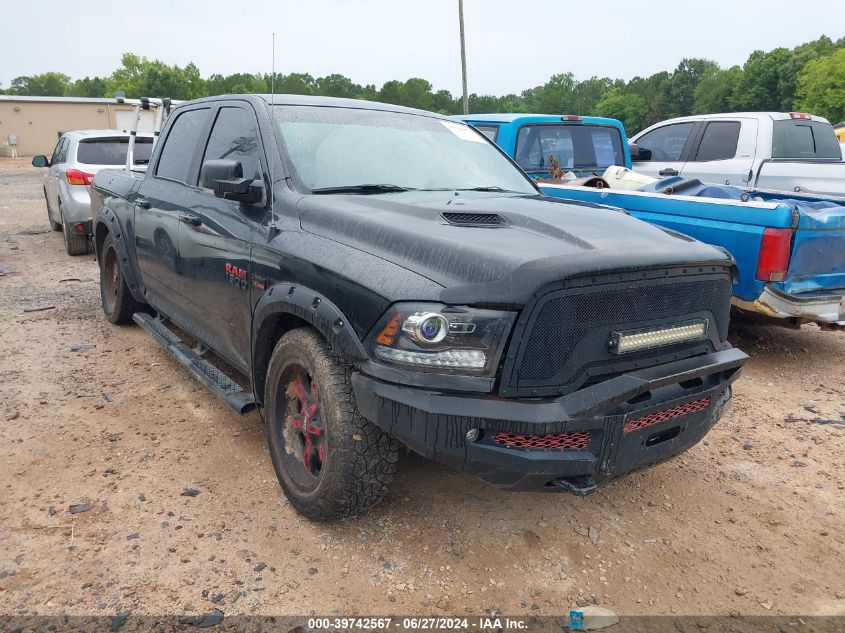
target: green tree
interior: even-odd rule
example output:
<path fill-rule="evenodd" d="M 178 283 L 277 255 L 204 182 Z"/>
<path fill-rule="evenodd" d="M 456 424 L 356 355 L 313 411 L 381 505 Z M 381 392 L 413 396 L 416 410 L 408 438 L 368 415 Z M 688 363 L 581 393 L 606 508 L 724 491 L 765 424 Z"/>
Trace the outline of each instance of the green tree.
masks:
<path fill-rule="evenodd" d="M 800 110 L 823 116 L 834 123 L 845 120 L 845 48 L 841 48 L 828 55 L 808 62 L 798 77 L 797 84 L 798 97 L 796 105 Z"/>
<path fill-rule="evenodd" d="M 470 113 L 494 113 L 499 111 L 499 101 L 497 97 L 489 95 L 478 95 L 475 93 L 468 95 L 468 104 Z"/>
<path fill-rule="evenodd" d="M 689 116 L 694 110 L 694 92 L 699 83 L 706 78 L 714 76 L 719 70 L 719 65 L 710 60 L 695 58 L 684 58 L 666 81 L 665 92 L 668 109 L 667 113 L 669 117 Z"/>
<path fill-rule="evenodd" d="M 265 85 L 264 78 L 258 75 L 246 73 L 237 73 L 232 75 L 224 76 L 217 74 L 211 75 L 206 81 L 206 91 L 208 95 L 235 94 L 242 94 L 261 93 L 265 91 Z"/>
<path fill-rule="evenodd" d="M 701 79 L 693 92 L 693 114 L 707 113 L 731 112 L 732 108 L 732 97 L 742 79 L 742 70 L 738 65 L 725 70 L 719 70 Z"/>
<path fill-rule="evenodd" d="M 777 110 L 781 108 L 784 97 L 781 93 L 781 88 L 784 84 L 782 79 L 787 65 L 791 57 L 791 52 L 784 48 L 777 48 L 767 53 L 759 50 L 752 53 L 743 67 L 742 79 L 737 83 L 731 99 L 732 108 L 736 110 L 765 111 Z"/>
<path fill-rule="evenodd" d="M 103 98 L 108 96 L 108 86 L 105 79 L 98 77 L 87 78 L 75 80 L 66 91 L 66 95 L 74 97 Z"/>
<path fill-rule="evenodd" d="M 339 74 L 332 74 L 325 77 L 319 78 L 315 81 L 316 93 L 320 95 L 327 96 L 347 98 L 357 98 L 361 92 L 361 86 L 355 84 L 348 78 Z"/>
<path fill-rule="evenodd" d="M 433 99 L 432 86 L 427 80 L 419 78 L 410 78 L 404 82 L 403 91 L 404 100 L 400 105 L 428 110 L 432 108 Z"/>
<path fill-rule="evenodd" d="M 122 66 L 113 72 L 107 83 L 110 92 L 123 91 L 127 97 L 169 97 L 182 100 L 197 98 L 206 94 L 206 86 L 197 67 L 192 62 L 182 68 L 176 65 L 170 66 L 159 60 L 152 60 L 130 53 L 125 53 L 121 60 Z"/>
<path fill-rule="evenodd" d="M 572 72 L 553 75 L 539 90 L 535 89 L 534 95 L 539 112 L 548 113 L 572 113 L 576 111 L 576 101 L 575 90 L 577 83 Z"/>
<path fill-rule="evenodd" d="M 27 96 L 65 96 L 70 84 L 70 77 L 62 73 L 56 72 L 47 72 L 37 75 L 18 77 L 12 80 L 8 94 Z"/>
<path fill-rule="evenodd" d="M 641 129 L 648 113 L 648 105 L 642 97 L 632 92 L 625 92 L 623 88 L 615 86 L 608 89 L 601 100 L 596 105 L 594 111 L 595 115 L 619 119 L 623 124 L 627 133 L 632 134 Z"/>
<path fill-rule="evenodd" d="M 379 91 L 377 100 L 384 103 L 402 104 L 404 100 L 404 84 L 396 80 L 391 80 L 383 84 L 383 85 Z"/>

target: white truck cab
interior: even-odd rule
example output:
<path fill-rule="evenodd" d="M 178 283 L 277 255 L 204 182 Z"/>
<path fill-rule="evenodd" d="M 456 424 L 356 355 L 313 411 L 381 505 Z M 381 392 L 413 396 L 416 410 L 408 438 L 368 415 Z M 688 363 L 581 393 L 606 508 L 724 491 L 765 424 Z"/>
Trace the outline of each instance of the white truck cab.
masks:
<path fill-rule="evenodd" d="M 764 189 L 845 195 L 845 164 L 842 160 L 842 150 L 832 127 L 826 119 L 802 113 L 779 113 L 769 112 L 698 115 L 673 119 L 658 123 L 642 131 L 630 140 L 640 148 L 638 155 L 632 156 L 634 171 L 656 177 L 680 175 L 708 182 Z"/>

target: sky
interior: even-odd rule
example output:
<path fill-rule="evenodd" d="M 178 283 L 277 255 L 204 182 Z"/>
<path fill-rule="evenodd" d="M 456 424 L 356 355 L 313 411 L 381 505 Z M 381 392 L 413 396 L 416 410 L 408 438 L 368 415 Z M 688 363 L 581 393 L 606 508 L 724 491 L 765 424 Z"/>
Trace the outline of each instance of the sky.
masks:
<path fill-rule="evenodd" d="M 138 2 L 106 0 L 31 0 L 3 3 L 0 36 L 0 86 L 7 87 L 18 76 L 56 70 L 75 78 L 108 74 L 119 65 L 122 52 L 132 52 L 172 64 L 196 63 L 204 77 L 214 73 L 269 72 L 271 65 L 271 33 L 275 32 L 277 73 L 304 72 L 317 76 L 340 72 L 357 83 L 381 85 L 388 80 L 421 77 L 457 96 L 461 89 L 457 0 L 142 0 Z M 503 95 L 543 84 L 555 73 L 573 72 L 578 79 L 600 76 L 628 79 L 674 68 L 683 57 L 706 57 L 725 67 L 743 63 L 753 50 L 792 47 L 825 34 L 835 40 L 845 35 L 845 0 L 654 1 L 606 0 L 599 2 L 464 0 L 469 92 Z"/>

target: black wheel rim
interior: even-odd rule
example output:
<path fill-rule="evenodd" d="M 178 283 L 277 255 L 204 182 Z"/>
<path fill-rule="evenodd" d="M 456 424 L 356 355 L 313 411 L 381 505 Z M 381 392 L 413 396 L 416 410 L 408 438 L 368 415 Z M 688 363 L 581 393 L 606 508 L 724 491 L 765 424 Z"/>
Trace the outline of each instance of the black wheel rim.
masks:
<path fill-rule="evenodd" d="M 311 490 L 317 486 L 324 468 L 326 457 L 326 440 L 318 386 L 316 381 L 304 367 L 298 364 L 292 364 L 283 373 L 279 384 L 277 429 L 281 451 L 281 457 L 286 471 L 297 486 L 304 489 Z"/>
<path fill-rule="evenodd" d="M 102 298 L 107 312 L 112 313 L 117 302 L 117 296 L 121 282 L 120 272 L 117 259 L 116 251 L 112 247 L 108 247 L 103 263 L 102 284 Z"/>

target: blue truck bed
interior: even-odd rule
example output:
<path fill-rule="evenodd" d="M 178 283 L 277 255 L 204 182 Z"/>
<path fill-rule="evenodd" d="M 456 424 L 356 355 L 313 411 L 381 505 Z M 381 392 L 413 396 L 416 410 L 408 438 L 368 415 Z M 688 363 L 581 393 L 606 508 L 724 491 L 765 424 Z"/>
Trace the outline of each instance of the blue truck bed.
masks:
<path fill-rule="evenodd" d="M 741 189 L 669 178 L 635 190 L 604 188 L 549 182 L 548 162 L 553 155 L 565 170 L 576 176 L 601 175 L 611 164 L 630 168 L 630 153 L 622 124 L 611 119 L 549 115 L 469 115 L 461 119 L 480 128 L 531 175 L 539 179 L 541 188 L 547 195 L 622 208 L 639 218 L 726 249 L 737 262 L 740 277 L 734 286 L 734 302 L 738 307 L 795 324 L 814 322 L 831 327 L 845 327 L 845 199 L 779 192 Z M 614 153 L 612 163 L 605 139 L 607 130 L 619 134 L 623 151 Z M 528 150 L 529 130 L 543 125 L 543 136 L 532 155 Z M 577 139 L 592 140 L 594 147 L 577 148 Z M 601 137 L 584 134 L 583 128 L 600 129 Z M 551 134 L 548 126 L 570 128 L 564 133 Z M 571 132 L 575 127 L 583 129 L 579 135 Z"/>

